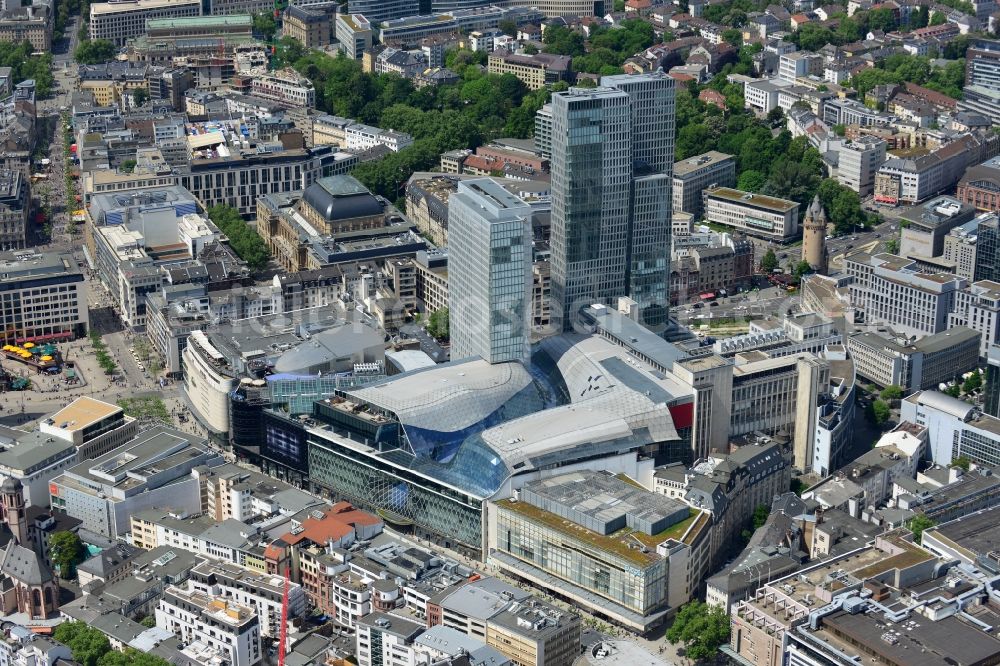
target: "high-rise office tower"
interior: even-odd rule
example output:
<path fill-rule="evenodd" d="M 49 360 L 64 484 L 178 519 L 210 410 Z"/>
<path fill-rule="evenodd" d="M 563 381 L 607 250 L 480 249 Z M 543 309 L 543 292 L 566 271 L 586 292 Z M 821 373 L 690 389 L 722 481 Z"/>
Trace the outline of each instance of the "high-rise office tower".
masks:
<path fill-rule="evenodd" d="M 672 79 L 660 72 L 648 75 L 603 77 L 599 89 L 575 89 L 552 96 L 552 236 L 552 318 L 554 328 L 573 329 L 578 310 L 597 301 L 612 305 L 618 297 L 629 296 L 638 303 L 643 322 L 654 327 L 665 322 L 669 306 L 669 273 L 672 171 L 674 155 L 674 85 Z"/>
<path fill-rule="evenodd" d="M 997 249 L 1000 245 L 1000 219 L 994 216 L 980 220 L 978 227 L 974 271 L 974 281 L 987 280 L 1000 281 L 1000 254 Z"/>
<path fill-rule="evenodd" d="M 494 363 L 527 359 L 529 351 L 532 273 L 531 207 L 489 178 L 460 181 L 457 191 L 449 200 L 449 295 L 451 358 L 455 360 L 477 356 Z"/>
<path fill-rule="evenodd" d="M 965 84 L 963 88 L 963 100 L 958 104 L 959 109 L 982 113 L 994 123 L 1000 123 L 1000 41 L 976 39 L 970 43 L 966 56 Z"/>
<path fill-rule="evenodd" d="M 1000 417 L 1000 345 L 991 344 L 987 351 L 987 365 L 984 390 L 984 400 L 982 410 L 985 413 L 995 417 Z"/>

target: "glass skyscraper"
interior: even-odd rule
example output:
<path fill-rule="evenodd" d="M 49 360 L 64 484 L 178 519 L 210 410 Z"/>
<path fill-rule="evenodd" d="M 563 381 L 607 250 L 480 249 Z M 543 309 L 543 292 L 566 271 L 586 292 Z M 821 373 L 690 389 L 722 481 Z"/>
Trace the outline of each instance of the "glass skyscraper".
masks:
<path fill-rule="evenodd" d="M 451 357 L 456 360 L 476 356 L 493 363 L 528 359 L 530 339 L 529 317 L 532 278 L 531 207 L 489 178 L 460 181 L 457 192 L 449 198 L 449 296 Z"/>
<path fill-rule="evenodd" d="M 1000 234 L 998 234 L 998 218 L 992 217 L 979 222 L 977 230 L 977 236 L 974 275 L 974 281 L 986 280 L 997 281 L 1000 276 L 1000 268 L 997 251 Z"/>
<path fill-rule="evenodd" d="M 661 72 L 647 75 L 603 77 L 601 88 L 572 90 L 552 96 L 552 316 L 554 328 L 573 329 L 579 309 L 595 302 L 615 306 L 617 297 L 628 296 L 636 301 L 646 325 L 664 324 L 669 306 L 669 273 L 672 171 L 674 151 L 674 81 Z"/>

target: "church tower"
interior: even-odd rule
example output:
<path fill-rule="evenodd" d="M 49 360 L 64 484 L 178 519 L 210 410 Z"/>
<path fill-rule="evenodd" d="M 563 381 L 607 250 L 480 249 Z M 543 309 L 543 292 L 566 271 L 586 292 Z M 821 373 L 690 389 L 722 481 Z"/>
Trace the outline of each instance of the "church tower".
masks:
<path fill-rule="evenodd" d="M 823 208 L 817 195 L 808 208 L 803 226 L 802 259 L 808 263 L 817 274 L 826 274 L 828 267 L 828 253 L 826 245 L 827 222 Z"/>
<path fill-rule="evenodd" d="M 12 477 L 7 477 L 0 486 L 0 500 L 2 504 L 5 520 L 15 541 L 20 545 L 30 548 L 28 541 L 27 524 L 23 486 L 19 480 Z"/>

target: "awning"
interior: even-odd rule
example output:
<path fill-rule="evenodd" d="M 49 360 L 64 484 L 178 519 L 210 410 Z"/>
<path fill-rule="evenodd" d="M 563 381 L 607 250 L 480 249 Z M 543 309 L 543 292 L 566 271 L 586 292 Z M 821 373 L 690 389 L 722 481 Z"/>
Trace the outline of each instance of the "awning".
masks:
<path fill-rule="evenodd" d="M 32 342 L 36 342 L 46 340 L 69 338 L 73 336 L 72 332 L 63 332 L 59 333 L 47 334 L 37 336 L 33 336 L 17 339 L 17 343 Z"/>
<path fill-rule="evenodd" d="M 716 294 L 711 292 L 707 292 L 700 295 L 700 298 L 704 300 L 709 300 L 714 299 L 716 298 Z"/>

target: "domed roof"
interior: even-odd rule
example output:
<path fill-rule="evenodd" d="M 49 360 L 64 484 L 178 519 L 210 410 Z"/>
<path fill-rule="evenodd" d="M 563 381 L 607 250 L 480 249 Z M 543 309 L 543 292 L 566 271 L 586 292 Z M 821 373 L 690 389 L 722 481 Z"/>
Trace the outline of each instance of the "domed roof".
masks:
<path fill-rule="evenodd" d="M 379 215 L 383 213 L 383 205 L 359 181 L 348 175 L 340 175 L 320 179 L 306 188 L 302 199 L 328 221 L 342 220 Z"/>
<path fill-rule="evenodd" d="M 22 483 L 19 479 L 12 477 L 6 477 L 0 486 L 0 492 L 7 494 L 19 492 L 23 489 Z"/>

